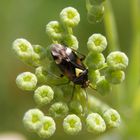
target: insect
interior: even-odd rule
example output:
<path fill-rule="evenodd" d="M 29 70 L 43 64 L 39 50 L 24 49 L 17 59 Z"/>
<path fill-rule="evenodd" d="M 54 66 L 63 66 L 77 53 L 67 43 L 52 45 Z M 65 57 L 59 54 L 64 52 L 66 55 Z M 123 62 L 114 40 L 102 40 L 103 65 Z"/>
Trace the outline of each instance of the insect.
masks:
<path fill-rule="evenodd" d="M 84 65 L 82 62 L 83 58 L 79 58 L 77 54 L 71 49 L 60 44 L 53 44 L 51 47 L 51 53 L 55 62 L 58 66 L 64 76 L 65 76 L 71 81 L 75 84 L 80 85 L 81 85 L 82 88 L 85 88 L 89 86 L 88 74 L 88 70 Z"/>

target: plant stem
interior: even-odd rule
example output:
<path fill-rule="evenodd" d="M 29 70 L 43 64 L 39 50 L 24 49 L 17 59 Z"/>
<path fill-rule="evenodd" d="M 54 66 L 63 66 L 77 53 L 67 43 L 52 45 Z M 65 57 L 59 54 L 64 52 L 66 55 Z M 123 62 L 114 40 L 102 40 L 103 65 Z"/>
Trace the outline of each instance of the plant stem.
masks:
<path fill-rule="evenodd" d="M 129 59 L 130 57 L 129 67 L 127 75 L 127 88 L 128 86 L 127 90 L 128 90 L 127 92 L 130 103 L 132 100 L 135 92 L 138 87 L 139 84 L 140 86 L 140 16 L 139 18 L 140 11 L 140 7 L 139 9 L 140 4 L 140 0 L 131 0 L 132 10 L 130 11 L 132 11 L 133 33 L 132 32 L 133 36 L 133 37 L 130 54 L 129 57 L 130 55 Z"/>
<path fill-rule="evenodd" d="M 105 28 L 107 37 L 109 43 L 108 52 L 116 50 L 120 49 L 119 48 L 118 38 L 116 25 L 115 23 L 115 19 L 111 4 L 109 0 L 106 0 L 105 5 L 104 21 Z"/>
<path fill-rule="evenodd" d="M 107 52 L 106 52 L 107 54 L 112 51 L 115 51 L 120 49 L 119 44 L 119 42 L 117 30 L 116 23 L 112 7 L 110 0 L 106 0 L 104 4 L 105 5 L 104 20 L 104 24 L 106 32 L 106 34 L 108 42 Z M 115 101 L 115 105 L 116 105 L 120 104 L 122 96 L 121 97 L 123 90 L 124 86 L 122 85 L 118 86 L 120 87 L 114 87 L 115 94 L 112 95 L 112 98 L 116 99 Z"/>

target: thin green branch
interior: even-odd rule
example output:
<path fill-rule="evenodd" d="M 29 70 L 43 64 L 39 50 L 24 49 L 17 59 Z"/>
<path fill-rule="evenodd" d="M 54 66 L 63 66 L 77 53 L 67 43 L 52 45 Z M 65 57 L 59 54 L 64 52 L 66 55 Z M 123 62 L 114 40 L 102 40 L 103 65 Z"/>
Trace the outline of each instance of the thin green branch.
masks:
<path fill-rule="evenodd" d="M 134 94 L 137 88 L 140 83 L 140 16 L 139 18 L 140 11 L 140 7 L 139 9 L 140 4 L 140 0 L 131 0 L 131 4 L 132 8 L 131 10 L 132 12 L 132 16 L 133 32 L 132 44 L 129 57 L 130 58 L 129 69 L 128 68 L 128 73 L 127 78 L 128 76 L 127 83 L 128 81 L 127 86 L 130 101 L 132 101 Z"/>
<path fill-rule="evenodd" d="M 115 19 L 111 4 L 109 0 L 106 0 L 105 5 L 104 21 L 105 28 L 107 37 L 108 39 L 109 45 L 108 49 L 109 49 L 108 51 L 118 50 L 119 48 L 118 37 L 117 32 L 117 28 L 115 23 Z"/>

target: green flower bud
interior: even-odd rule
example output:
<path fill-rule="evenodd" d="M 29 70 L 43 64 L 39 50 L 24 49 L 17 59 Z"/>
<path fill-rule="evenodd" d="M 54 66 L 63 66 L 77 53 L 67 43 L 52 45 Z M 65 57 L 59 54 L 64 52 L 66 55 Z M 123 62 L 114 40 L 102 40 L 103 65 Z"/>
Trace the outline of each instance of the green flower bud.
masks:
<path fill-rule="evenodd" d="M 16 79 L 16 83 L 17 85 L 20 89 L 29 91 L 34 90 L 37 84 L 37 79 L 35 75 L 33 73 L 29 72 L 24 72 L 20 74 L 19 74 Z"/>
<path fill-rule="evenodd" d="M 32 54 L 32 58 L 28 61 L 28 64 L 32 66 L 37 67 L 41 65 L 40 57 L 37 53 L 33 52 Z"/>
<path fill-rule="evenodd" d="M 105 79 L 106 77 L 107 81 L 113 84 L 119 84 L 125 79 L 125 75 L 124 71 L 118 70 L 116 70 L 108 69 L 105 74 Z"/>
<path fill-rule="evenodd" d="M 119 127 L 120 123 L 121 123 L 121 119 L 119 114 L 116 110 L 112 109 L 110 109 L 106 110 L 103 114 L 103 117 L 107 125 L 107 127 L 111 128 L 118 127 Z"/>
<path fill-rule="evenodd" d="M 54 94 L 54 93 L 51 87 L 44 85 L 42 86 L 37 88 L 34 93 L 34 99 L 37 104 L 43 106 L 41 105 L 45 105 L 49 103 L 53 100 Z"/>
<path fill-rule="evenodd" d="M 100 77 L 100 73 L 99 70 L 94 70 L 96 71 L 92 70 L 89 70 L 89 75 L 88 76 L 91 83 L 94 84 L 97 82 Z"/>
<path fill-rule="evenodd" d="M 106 129 L 106 125 L 102 117 L 97 113 L 92 113 L 88 115 L 86 119 L 86 127 L 88 132 L 95 133 L 100 133 L 105 131 Z"/>
<path fill-rule="evenodd" d="M 71 112 L 75 114 L 82 114 L 83 110 L 83 108 L 81 104 L 79 104 L 81 103 L 76 100 L 74 100 L 70 102 L 69 107 Z"/>
<path fill-rule="evenodd" d="M 53 40 L 61 40 L 63 37 L 63 30 L 59 22 L 57 21 L 50 21 L 46 26 L 46 31 L 49 37 Z"/>
<path fill-rule="evenodd" d="M 31 109 L 27 111 L 24 115 L 23 119 L 23 123 L 26 129 L 32 132 L 37 132 L 40 128 L 42 124 L 42 121 L 41 123 L 43 116 L 44 118 L 44 114 L 38 109 Z"/>
<path fill-rule="evenodd" d="M 89 53 L 86 58 L 85 62 L 89 68 L 95 70 L 100 68 L 104 65 L 105 61 L 104 55 L 101 53 L 93 54 L 95 53 Z"/>
<path fill-rule="evenodd" d="M 75 50 L 79 49 L 78 48 L 78 45 L 79 43 L 76 37 L 77 36 L 71 35 L 67 35 L 69 36 L 66 36 L 64 40 L 64 44 L 65 44 L 69 47 Z"/>
<path fill-rule="evenodd" d="M 107 45 L 107 41 L 105 37 L 103 35 L 99 34 L 95 33 L 97 34 L 93 34 L 93 35 L 89 37 L 87 44 L 87 46 L 89 50 L 90 51 L 94 53 L 100 53 L 106 49 Z"/>
<path fill-rule="evenodd" d="M 88 18 L 89 23 L 94 23 L 92 24 L 100 22 L 103 18 L 104 12 L 104 6 L 101 4 L 95 4 L 91 6 L 88 10 L 87 18 Z"/>
<path fill-rule="evenodd" d="M 110 93 L 111 89 L 111 87 L 107 80 L 106 80 L 104 76 L 101 76 L 97 82 L 96 81 L 96 86 L 98 87 L 96 87 L 98 92 L 102 95 L 104 95 Z"/>
<path fill-rule="evenodd" d="M 55 102 L 54 105 L 53 103 L 49 109 L 49 114 L 53 117 L 57 117 L 55 118 L 66 116 L 68 113 L 69 109 L 67 105 L 68 104 L 66 104 L 62 102 Z"/>
<path fill-rule="evenodd" d="M 38 131 L 37 132 L 38 135 L 42 138 L 49 138 L 50 137 L 55 133 L 56 127 L 54 120 L 50 117 L 48 116 L 44 116 L 41 121 L 42 125 Z"/>
<path fill-rule="evenodd" d="M 110 68 L 117 70 L 124 70 L 128 65 L 128 58 L 125 53 L 118 51 L 114 51 L 116 52 L 111 52 L 107 57 L 107 63 Z"/>
<path fill-rule="evenodd" d="M 47 76 L 47 72 L 44 67 L 40 66 L 35 69 L 35 74 L 37 78 L 39 84 L 40 83 L 45 83 L 47 81 L 46 76 Z"/>
<path fill-rule="evenodd" d="M 39 59 L 44 59 L 46 56 L 46 52 L 45 48 L 44 48 L 40 45 L 33 45 L 33 47 L 34 51 L 37 55 L 38 53 Z"/>
<path fill-rule="evenodd" d="M 78 24 L 80 20 L 80 16 L 78 12 L 75 8 L 71 7 L 66 7 L 68 8 L 65 8 L 61 11 L 60 16 L 61 21 L 66 25 L 70 27 L 74 27 L 74 26 L 78 25 Z"/>
<path fill-rule="evenodd" d="M 31 59 L 33 51 L 32 44 L 31 46 L 30 41 L 29 43 L 26 39 L 20 38 L 21 39 L 16 39 L 13 43 L 13 50 L 18 58 L 22 60 L 23 61 L 27 61 Z"/>
<path fill-rule="evenodd" d="M 66 116 L 63 122 L 63 126 L 64 130 L 67 134 L 74 135 L 78 133 L 79 133 L 79 130 L 80 132 L 82 128 L 82 124 L 80 118 L 74 114 L 72 114 L 67 116 Z"/>

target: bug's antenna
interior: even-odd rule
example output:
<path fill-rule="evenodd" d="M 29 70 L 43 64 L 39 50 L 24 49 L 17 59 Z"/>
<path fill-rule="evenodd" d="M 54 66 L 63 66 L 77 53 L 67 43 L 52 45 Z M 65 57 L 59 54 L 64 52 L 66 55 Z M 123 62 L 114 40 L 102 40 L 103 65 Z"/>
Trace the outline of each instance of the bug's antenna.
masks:
<path fill-rule="evenodd" d="M 94 86 L 90 83 L 89 82 L 89 87 L 95 91 L 97 91 L 95 87 L 92 87 Z"/>

